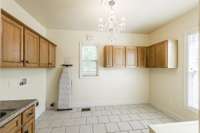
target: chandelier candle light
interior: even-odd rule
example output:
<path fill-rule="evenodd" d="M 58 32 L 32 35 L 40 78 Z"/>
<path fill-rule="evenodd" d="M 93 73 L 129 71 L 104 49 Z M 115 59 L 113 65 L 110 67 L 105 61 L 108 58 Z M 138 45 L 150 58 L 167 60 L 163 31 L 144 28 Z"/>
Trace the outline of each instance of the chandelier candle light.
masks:
<path fill-rule="evenodd" d="M 117 33 L 124 32 L 126 27 L 126 19 L 124 17 L 118 18 L 115 11 L 116 3 L 116 1 L 114 0 L 103 0 L 102 3 L 104 5 L 108 6 L 109 8 L 109 12 L 108 17 L 107 19 L 101 18 L 99 18 L 99 23 L 98 28 L 100 32 L 104 32 Z"/>

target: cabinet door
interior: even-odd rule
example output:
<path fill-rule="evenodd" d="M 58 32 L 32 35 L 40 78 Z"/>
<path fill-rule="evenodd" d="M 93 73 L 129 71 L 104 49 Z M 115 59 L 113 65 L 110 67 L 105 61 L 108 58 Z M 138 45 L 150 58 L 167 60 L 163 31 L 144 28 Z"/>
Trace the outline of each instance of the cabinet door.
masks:
<path fill-rule="evenodd" d="M 2 16 L 2 43 L 0 47 L 0 60 L 1 58 L 0 65 L 2 67 L 23 67 L 23 26 L 20 24 L 14 21 L 3 15 Z"/>
<path fill-rule="evenodd" d="M 113 49 L 113 66 L 116 67 L 120 68 L 121 67 L 125 67 L 125 47 L 119 46 L 114 46 Z"/>
<path fill-rule="evenodd" d="M 10 121 L 5 125 L 4 125 L 2 129 L 0 130 L 4 131 L 0 133 L 19 133 L 17 132 L 21 131 L 21 115 L 20 115 L 18 116 L 12 120 Z"/>
<path fill-rule="evenodd" d="M 156 57 L 155 50 L 155 46 L 154 45 L 147 48 L 147 66 L 150 67 L 155 67 L 156 63 L 155 65 L 155 55 Z"/>
<path fill-rule="evenodd" d="M 48 67 L 49 59 L 49 45 L 48 41 L 42 38 L 40 38 L 40 55 L 39 53 L 40 57 L 40 64 L 39 62 L 40 66 L 41 67 Z"/>
<path fill-rule="evenodd" d="M 161 68 L 166 68 L 168 65 L 167 66 L 168 62 L 168 53 L 167 55 L 168 51 L 167 49 L 168 49 L 167 41 L 165 44 L 165 42 L 161 42 L 161 43 L 155 45 L 156 57 L 155 59 L 156 67 Z"/>
<path fill-rule="evenodd" d="M 22 130 L 22 133 L 35 133 L 35 120 L 33 119 L 31 120 L 27 123 L 25 124 Z"/>
<path fill-rule="evenodd" d="M 138 64 L 137 62 L 138 66 L 139 67 L 143 68 L 146 67 L 146 61 L 147 63 L 146 58 L 147 58 L 146 55 L 147 57 L 146 52 L 146 47 L 137 47 L 137 56 Z"/>
<path fill-rule="evenodd" d="M 56 56 L 56 46 L 53 44 L 49 43 L 49 67 L 55 67 L 55 66 L 56 61 L 55 63 L 56 58 L 55 60 Z"/>
<path fill-rule="evenodd" d="M 110 46 L 105 46 L 104 49 L 104 66 L 107 67 L 112 67 L 113 65 L 113 46 L 108 45 Z"/>
<path fill-rule="evenodd" d="M 137 49 L 138 48 L 134 47 L 129 46 L 131 47 L 126 47 L 126 67 L 137 67 Z"/>
<path fill-rule="evenodd" d="M 25 66 L 28 67 L 38 67 L 39 65 L 39 36 L 31 31 L 27 29 L 25 29 Z"/>

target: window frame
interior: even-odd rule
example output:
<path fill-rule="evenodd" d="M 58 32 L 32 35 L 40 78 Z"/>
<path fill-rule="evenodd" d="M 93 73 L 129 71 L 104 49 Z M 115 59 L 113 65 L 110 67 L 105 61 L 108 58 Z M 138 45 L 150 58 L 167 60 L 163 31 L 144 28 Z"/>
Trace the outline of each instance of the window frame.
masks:
<path fill-rule="evenodd" d="M 189 106 L 188 101 L 188 62 L 189 64 L 188 59 L 189 54 L 188 51 L 188 36 L 192 34 L 198 33 L 199 35 L 199 40 L 200 38 L 200 33 L 198 29 L 194 29 L 190 31 L 185 33 L 184 41 L 183 54 L 183 63 L 184 79 L 183 78 L 184 82 L 184 105 L 185 109 L 186 109 L 195 113 L 198 113 L 200 109 L 200 105 L 199 108 L 199 109 L 194 108 L 194 107 Z M 200 64 L 200 63 L 199 61 L 199 69 L 200 68 Z M 200 70 L 200 69 L 198 74 L 199 74 L 200 77 Z M 199 46 L 199 50 L 200 51 L 200 48 Z M 199 54 L 200 54 L 200 52 L 199 51 Z"/>
<path fill-rule="evenodd" d="M 99 49 L 98 44 L 92 41 L 83 41 L 85 42 L 80 42 L 79 47 L 79 78 L 94 78 L 99 76 Z M 97 53 L 96 68 L 96 75 L 82 75 L 81 72 L 82 58 L 82 47 L 84 46 L 95 46 L 97 49 Z"/>

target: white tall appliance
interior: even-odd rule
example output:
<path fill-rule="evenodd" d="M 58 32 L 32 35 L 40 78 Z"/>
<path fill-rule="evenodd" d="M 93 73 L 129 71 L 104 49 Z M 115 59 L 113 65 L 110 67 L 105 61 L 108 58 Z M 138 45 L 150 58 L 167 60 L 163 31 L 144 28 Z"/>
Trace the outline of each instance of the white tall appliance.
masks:
<path fill-rule="evenodd" d="M 71 69 L 72 65 L 63 65 L 63 67 L 61 75 L 59 81 L 59 87 L 58 98 L 57 109 L 58 111 L 67 110 L 72 110 L 71 107 L 72 90 L 72 74 Z"/>

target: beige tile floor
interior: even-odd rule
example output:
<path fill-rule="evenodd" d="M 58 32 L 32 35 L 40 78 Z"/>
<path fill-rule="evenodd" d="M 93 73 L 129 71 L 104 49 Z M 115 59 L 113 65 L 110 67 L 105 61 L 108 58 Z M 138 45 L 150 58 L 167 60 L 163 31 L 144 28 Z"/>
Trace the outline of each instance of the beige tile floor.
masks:
<path fill-rule="evenodd" d="M 81 112 L 81 108 L 76 108 L 72 111 L 64 111 L 60 112 L 54 111 L 47 111 L 41 115 L 36 122 L 36 133 L 149 133 L 148 125 L 153 124 L 159 124 L 164 123 L 175 122 L 175 120 L 169 117 L 165 114 L 157 110 L 150 105 L 144 104 L 142 105 L 129 105 L 111 106 L 107 106 L 91 107 L 91 111 L 87 112 Z"/>

